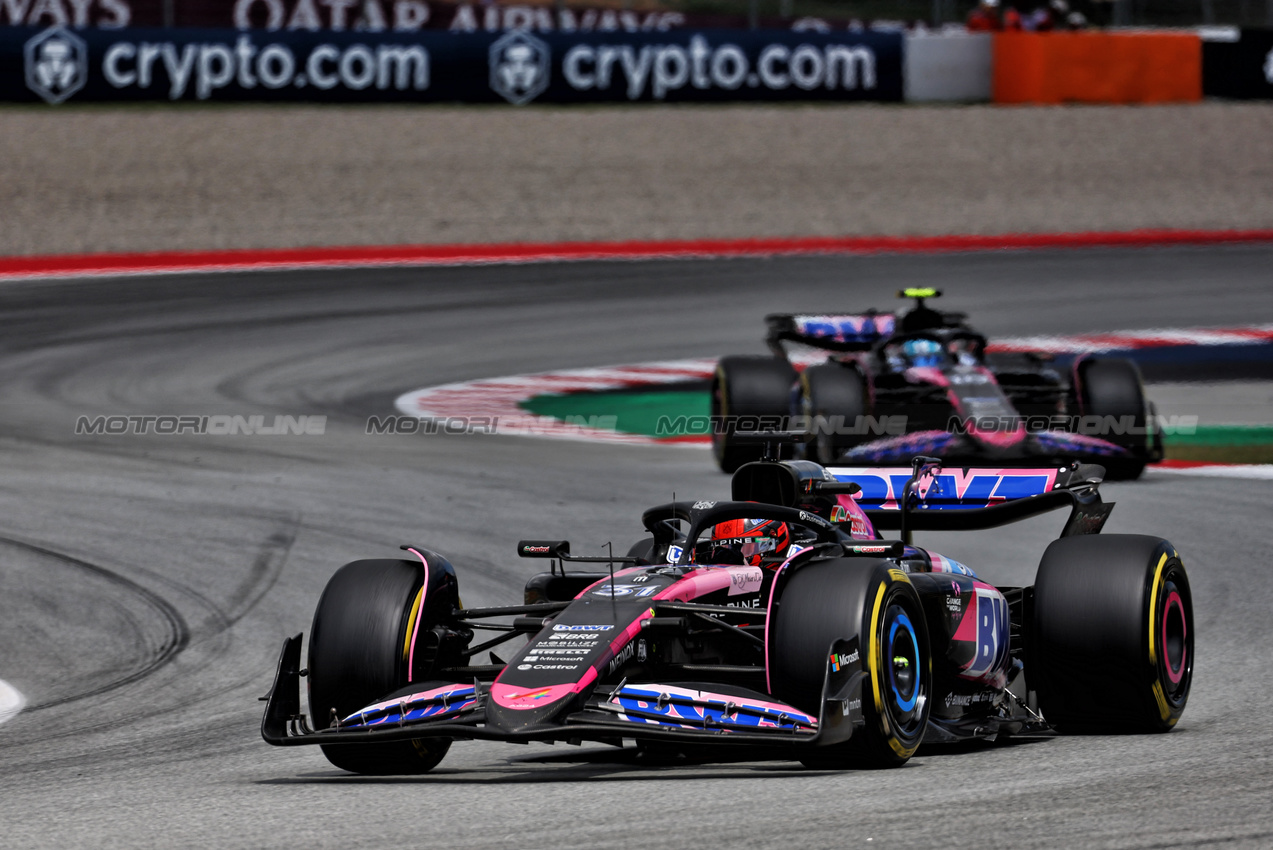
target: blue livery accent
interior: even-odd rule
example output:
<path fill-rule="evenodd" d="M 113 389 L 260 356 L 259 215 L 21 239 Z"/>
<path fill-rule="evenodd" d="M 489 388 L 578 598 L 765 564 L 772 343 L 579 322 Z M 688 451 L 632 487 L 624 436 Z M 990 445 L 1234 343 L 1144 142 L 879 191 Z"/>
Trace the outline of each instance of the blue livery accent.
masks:
<path fill-rule="evenodd" d="M 895 318 L 892 314 L 878 314 L 873 316 L 869 315 L 798 315 L 792 317 L 796 329 L 802 336 L 825 339 L 833 342 L 871 344 L 891 336 L 894 332 Z"/>
<path fill-rule="evenodd" d="M 372 726 L 424 720 L 434 720 L 452 716 L 460 713 L 475 703 L 475 690 L 473 686 L 462 686 L 426 699 L 409 701 L 403 700 L 405 704 L 397 703 L 372 711 L 358 712 L 341 721 L 343 726 Z M 405 714 L 401 711 L 407 707 Z"/>
<path fill-rule="evenodd" d="M 1098 438 L 1082 437 L 1064 432 L 1041 431 L 1033 433 L 1032 437 L 1043 451 L 1061 454 L 1107 456 L 1125 456 L 1129 453 L 1121 447 Z"/>
<path fill-rule="evenodd" d="M 998 470 L 980 472 L 974 469 L 955 472 L 944 472 L 935 476 L 917 505 L 916 509 L 962 510 L 984 508 L 994 504 L 1039 495 L 1051 491 L 1056 474 L 1031 470 L 1018 473 Z M 868 510 L 898 510 L 898 500 L 911 476 L 910 470 L 893 468 L 861 469 L 834 468 L 830 470 L 837 480 L 857 483 L 862 489 L 856 498 L 861 507 Z"/>
<path fill-rule="evenodd" d="M 912 647 L 918 647 L 919 643 L 912 624 L 905 613 L 900 613 L 892 623 L 889 634 L 888 643 L 890 656 L 894 653 L 895 639 L 898 628 L 903 628 L 909 633 Z M 916 687 L 908 700 L 904 700 L 896 682 L 894 665 L 889 662 L 889 682 L 898 708 L 904 711 L 909 711 L 915 707 L 921 689 Z M 907 658 L 908 662 L 918 664 L 918 656 L 914 660 Z"/>
<path fill-rule="evenodd" d="M 944 455 L 960 438 L 948 432 L 922 432 L 912 434 L 875 440 L 849 449 L 845 455 L 845 461 L 869 463 L 906 463 L 917 454 L 934 455 Z"/>
<path fill-rule="evenodd" d="M 696 700 L 688 705 L 685 697 L 677 696 L 668 699 L 658 691 L 626 687 L 614 699 L 626 711 L 661 715 L 657 718 L 636 716 L 626 718 L 630 721 L 669 726 L 702 725 L 705 719 L 716 725 L 749 728 L 797 729 L 810 727 L 814 720 L 800 712 L 786 713 L 761 706 L 712 700 L 704 701 Z M 731 713 L 726 715 L 727 707 Z"/>

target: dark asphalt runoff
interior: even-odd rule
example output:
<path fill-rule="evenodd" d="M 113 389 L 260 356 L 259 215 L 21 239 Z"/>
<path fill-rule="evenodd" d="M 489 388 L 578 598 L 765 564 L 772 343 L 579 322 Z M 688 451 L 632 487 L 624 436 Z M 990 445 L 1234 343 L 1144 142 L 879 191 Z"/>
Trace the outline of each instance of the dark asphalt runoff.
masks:
<path fill-rule="evenodd" d="M 259 739 L 260 708 L 283 637 L 307 629 L 323 583 L 340 564 L 360 557 L 396 557 L 399 543 L 427 544 L 456 563 L 466 605 L 515 602 L 536 564 L 513 557 L 516 539 L 568 537 L 577 553 L 637 540 L 641 509 L 672 496 L 722 498 L 729 485 L 702 450 L 588 444 L 485 436 L 365 436 L 366 416 L 390 413 L 397 394 L 429 384 L 530 371 L 760 351 L 764 313 L 890 308 L 901 285 L 937 285 L 990 336 L 1273 322 L 1273 247 L 1228 248 L 684 262 L 552 264 L 481 268 L 220 275 L 7 284 L 0 288 L 0 451 L 0 676 L 26 695 L 28 708 L 0 727 L 0 845 L 7 847 L 458 847 L 469 848 L 798 847 L 1264 847 L 1273 844 L 1273 667 L 1269 554 L 1271 482 L 1147 475 L 1144 481 L 1105 487 L 1118 506 L 1106 530 L 1167 536 L 1185 556 L 1196 600 L 1197 663 L 1192 700 L 1177 730 L 1161 736 L 1059 738 L 1037 743 L 923 751 L 903 769 L 886 772 L 809 772 L 794 762 L 658 763 L 603 746 L 457 744 L 437 771 L 419 778 L 361 779 L 331 768 L 315 748 L 272 749 Z M 328 416 L 323 436 L 75 435 L 76 419 L 104 415 Z M 1028 584 L 1060 517 L 1045 517 L 989 534 L 921 538 L 1000 584 Z"/>

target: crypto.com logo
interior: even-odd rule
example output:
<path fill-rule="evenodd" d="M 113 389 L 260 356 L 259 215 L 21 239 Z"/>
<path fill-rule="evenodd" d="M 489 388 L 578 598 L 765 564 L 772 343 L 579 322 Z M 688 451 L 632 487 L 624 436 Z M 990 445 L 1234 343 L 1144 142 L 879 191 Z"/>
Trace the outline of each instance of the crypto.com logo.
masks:
<path fill-rule="evenodd" d="M 498 94 L 514 105 L 522 105 L 534 99 L 545 91 L 549 83 L 551 71 L 551 50 L 545 42 L 524 32 L 514 30 L 495 41 L 489 49 L 490 86 Z"/>
<path fill-rule="evenodd" d="M 88 74 L 88 51 L 86 43 L 79 37 L 60 26 L 54 26 L 29 39 L 24 48 L 26 84 L 29 88 L 50 104 L 61 103 L 84 87 Z"/>

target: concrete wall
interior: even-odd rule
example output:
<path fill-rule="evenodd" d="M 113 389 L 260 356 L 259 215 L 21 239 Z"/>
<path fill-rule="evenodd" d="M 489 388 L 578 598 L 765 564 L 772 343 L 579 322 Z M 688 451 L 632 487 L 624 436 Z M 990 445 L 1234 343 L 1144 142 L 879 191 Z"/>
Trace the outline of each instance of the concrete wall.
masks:
<path fill-rule="evenodd" d="M 905 36 L 903 61 L 904 99 L 909 102 L 928 102 L 949 101 L 983 102 L 991 100 L 993 71 L 992 34 L 985 33 L 941 32 L 932 34 L 914 33 Z"/>

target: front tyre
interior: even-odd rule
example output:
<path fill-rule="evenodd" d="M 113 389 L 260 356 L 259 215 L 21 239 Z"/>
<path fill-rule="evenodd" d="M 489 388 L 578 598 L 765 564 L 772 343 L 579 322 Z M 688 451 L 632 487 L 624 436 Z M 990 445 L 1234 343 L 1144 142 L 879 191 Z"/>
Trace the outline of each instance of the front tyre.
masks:
<path fill-rule="evenodd" d="M 1035 587 L 1032 635 L 1028 647 L 1026 679 L 1037 694 L 1045 719 L 1064 732 L 1166 732 L 1176 725 L 1187 703 L 1192 678 L 1195 633 L 1189 581 L 1180 557 L 1168 541 L 1141 535 L 1090 535 L 1055 540 L 1044 553 Z"/>
<path fill-rule="evenodd" d="M 327 728 L 332 717 L 344 718 L 377 699 L 408 684 L 411 628 L 419 609 L 424 573 L 421 563 L 402 560 L 360 560 L 345 565 L 332 576 L 320 598 L 311 629 L 308 660 L 308 678 L 310 713 L 317 728 Z M 440 762 L 452 743 L 444 738 L 364 744 L 322 745 L 323 754 L 334 766 L 351 772 L 371 775 L 416 774 L 427 772 Z"/>
<path fill-rule="evenodd" d="M 862 660 L 868 673 L 862 696 L 865 724 L 847 741 L 806 753 L 801 760 L 807 767 L 837 769 L 853 767 L 882 768 L 901 766 L 910 758 L 923 740 L 930 708 L 932 676 L 928 634 L 919 596 L 905 575 L 884 562 L 865 563 L 859 559 L 814 562 L 798 569 L 782 586 L 770 628 L 770 685 L 775 696 L 804 711 L 819 714 L 829 649 L 834 640 L 858 637 Z"/>

